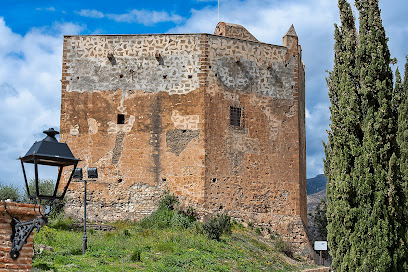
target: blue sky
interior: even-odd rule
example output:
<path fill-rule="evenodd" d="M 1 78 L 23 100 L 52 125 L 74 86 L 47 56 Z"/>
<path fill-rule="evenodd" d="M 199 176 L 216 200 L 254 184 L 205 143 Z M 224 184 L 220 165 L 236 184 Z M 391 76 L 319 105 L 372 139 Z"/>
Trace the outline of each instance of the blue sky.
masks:
<path fill-rule="evenodd" d="M 21 187 L 23 183 L 19 162 L 15 159 L 24 154 L 35 141 L 43 138 L 42 131 L 50 127 L 59 128 L 62 52 L 62 36 L 72 34 L 128 34 L 151 33 L 212 33 L 218 21 L 217 1 L 207 0 L 163 1 L 137 1 L 131 0 L 99 1 L 1 0 L 0 13 L 0 181 L 4 183 L 14 183 Z M 293 23 L 295 27 L 303 50 L 303 60 L 306 66 L 306 116 L 307 144 L 307 176 L 312 177 L 323 172 L 323 153 L 322 140 L 326 140 L 329 121 L 329 103 L 325 78 L 332 67 L 333 57 L 333 23 L 339 23 L 337 1 L 331 0 L 220 0 L 220 20 L 245 26 L 259 41 L 281 45 L 283 36 Z M 403 67 L 408 48 L 408 20 L 406 15 L 408 4 L 407 0 L 382 0 L 380 4 L 383 21 L 388 36 L 391 55 L 399 60 L 397 66 Z"/>

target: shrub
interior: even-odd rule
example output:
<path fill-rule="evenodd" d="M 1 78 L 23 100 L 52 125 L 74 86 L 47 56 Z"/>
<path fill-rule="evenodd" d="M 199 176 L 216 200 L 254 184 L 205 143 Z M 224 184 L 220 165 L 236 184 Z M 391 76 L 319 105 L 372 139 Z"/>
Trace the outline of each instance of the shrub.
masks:
<path fill-rule="evenodd" d="M 199 234 L 204 234 L 206 233 L 203 226 L 203 223 L 199 222 L 200 221 L 197 221 L 193 222 L 190 226 L 190 231 L 191 229 L 192 233 Z"/>
<path fill-rule="evenodd" d="M 61 216 L 59 216 L 50 220 L 49 225 L 51 228 L 63 230 L 71 230 L 73 225 L 73 220 L 70 218 L 64 218 Z"/>
<path fill-rule="evenodd" d="M 289 257 L 293 257 L 293 252 L 290 244 L 289 243 L 289 242 L 283 240 L 282 237 L 278 237 L 275 241 L 274 246 L 275 244 L 275 249 L 280 252 L 284 253 L 285 255 Z"/>
<path fill-rule="evenodd" d="M 38 183 L 39 189 L 39 193 L 42 195 L 51 195 L 54 193 L 55 185 L 55 181 L 51 179 L 39 179 Z M 35 180 L 33 179 L 31 179 L 28 185 L 30 193 L 33 195 L 35 194 Z"/>
<path fill-rule="evenodd" d="M 261 229 L 260 228 L 256 228 L 255 231 L 255 232 L 257 235 L 261 235 Z"/>
<path fill-rule="evenodd" d="M 158 209 L 149 216 L 144 218 L 140 223 L 140 226 L 145 229 L 150 228 L 162 229 L 167 228 L 178 228 L 187 229 L 191 224 L 191 223 L 196 221 L 196 214 L 195 210 L 191 207 L 189 207 L 184 211 L 176 209 L 179 202 L 175 196 L 170 194 L 166 193 L 160 201 L 159 204 Z"/>
<path fill-rule="evenodd" d="M 128 229 L 124 229 L 123 232 L 123 236 L 126 237 L 130 237 L 131 235 L 130 231 Z"/>
<path fill-rule="evenodd" d="M 143 248 L 138 247 L 136 248 L 132 251 L 131 258 L 130 256 L 131 261 L 136 262 L 140 262 L 141 260 L 141 254 L 143 250 L 141 249 Z"/>
<path fill-rule="evenodd" d="M 48 200 L 42 200 L 41 199 L 40 204 L 46 206 L 45 209 L 47 210 L 54 209 L 50 215 L 51 218 L 57 218 L 63 211 L 65 203 L 65 200 L 54 202 L 55 206 L 53 206 L 51 202 Z M 53 195 L 56 181 L 51 179 L 39 179 L 38 184 L 39 189 L 39 193 L 42 195 Z M 31 179 L 28 184 L 29 190 L 31 195 L 34 195 L 36 193 L 35 188 L 35 180 Z M 24 197 L 23 200 L 25 202 L 32 202 L 35 200 L 30 199 L 26 192 Z"/>
<path fill-rule="evenodd" d="M 179 212 L 175 212 L 171 221 L 171 226 L 177 228 L 183 229 L 187 229 L 190 226 L 191 222 L 189 218 L 183 214 Z"/>
<path fill-rule="evenodd" d="M 11 199 L 11 200 L 16 202 L 21 200 L 21 195 L 20 191 L 17 186 L 11 185 L 4 185 L 0 183 L 0 200 L 4 200 Z"/>
<path fill-rule="evenodd" d="M 166 209 L 158 209 L 158 210 L 154 212 L 150 215 L 142 219 L 141 223 L 140 221 L 140 226 L 146 229 L 149 228 L 154 228 L 161 229 L 166 228 L 171 226 L 171 222 L 174 215 L 175 211 Z"/>
<path fill-rule="evenodd" d="M 231 234 L 231 217 L 225 214 L 217 214 L 217 216 L 213 217 L 209 220 L 203 225 L 204 230 L 210 239 L 220 240 L 219 239 L 222 234 Z"/>
<path fill-rule="evenodd" d="M 188 217 L 189 221 L 192 222 L 196 221 L 198 216 L 197 213 L 193 207 L 189 206 L 188 205 L 187 209 L 181 209 L 178 211 L 184 215 L 184 216 Z"/>
<path fill-rule="evenodd" d="M 169 192 L 165 192 L 165 193 L 159 202 L 158 210 L 175 210 L 175 208 L 179 202 L 176 196 L 169 194 Z"/>

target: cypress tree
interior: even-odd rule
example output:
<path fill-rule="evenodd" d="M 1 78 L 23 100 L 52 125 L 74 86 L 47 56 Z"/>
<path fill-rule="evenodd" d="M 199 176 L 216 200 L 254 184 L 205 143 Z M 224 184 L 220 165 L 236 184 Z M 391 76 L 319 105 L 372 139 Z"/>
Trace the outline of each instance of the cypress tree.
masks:
<path fill-rule="evenodd" d="M 331 102 L 331 123 L 328 142 L 325 146 L 325 173 L 328 178 L 327 194 L 328 198 L 328 239 L 333 259 L 333 269 L 341 271 L 404 271 L 404 266 L 407 260 L 405 239 L 404 198 L 398 164 L 398 148 L 395 135 L 397 131 L 396 105 L 399 100 L 393 89 L 393 78 L 390 66 L 390 55 L 378 5 L 378 0 L 356 0 L 356 6 L 359 12 L 360 29 L 357 37 L 350 5 L 346 0 L 339 0 L 341 28 L 335 28 L 335 58 L 334 67 L 328 78 L 329 95 Z"/>
<path fill-rule="evenodd" d="M 407 56 L 405 67 L 405 73 L 403 83 L 395 87 L 400 87 L 399 94 L 400 92 L 400 103 L 398 109 L 398 125 L 397 140 L 399 148 L 400 166 L 400 171 L 402 178 L 402 189 L 404 193 L 403 198 L 401 202 L 406 204 L 408 200 L 408 58 Z M 404 209 L 404 217 L 405 220 L 402 225 L 406 227 L 404 234 L 405 234 L 404 238 L 405 245 L 407 245 L 408 239 L 408 209 Z M 405 271 L 408 271 L 408 266 L 405 262 Z M 405 252 L 405 258 L 408 259 L 408 252 Z"/>
<path fill-rule="evenodd" d="M 405 67 L 405 72 L 403 84 L 401 84 L 401 78 L 396 80 L 396 92 L 400 92 L 400 103 L 398 109 L 398 128 L 397 139 L 400 150 L 400 169 L 405 182 L 406 183 L 408 179 L 408 58 L 407 56 Z"/>
<path fill-rule="evenodd" d="M 341 26 L 335 25 L 335 55 L 333 71 L 329 75 L 327 81 L 329 89 L 329 96 L 331 103 L 331 130 L 328 136 L 328 142 L 325 146 L 326 159 L 325 164 L 325 174 L 328 180 L 327 191 L 328 205 L 327 209 L 328 223 L 328 239 L 333 260 L 333 266 L 343 271 L 353 270 L 352 262 L 347 260 L 352 260 L 350 249 L 351 245 L 349 237 L 349 233 L 353 231 L 356 214 L 354 201 L 355 197 L 355 187 L 354 174 L 356 162 L 355 158 L 360 156 L 360 148 L 362 140 L 362 135 L 360 123 L 361 119 L 360 107 L 361 103 L 358 91 L 359 82 L 356 64 L 357 36 L 355 26 L 355 22 L 350 4 L 345 0 L 339 0 L 338 4 L 340 12 Z"/>

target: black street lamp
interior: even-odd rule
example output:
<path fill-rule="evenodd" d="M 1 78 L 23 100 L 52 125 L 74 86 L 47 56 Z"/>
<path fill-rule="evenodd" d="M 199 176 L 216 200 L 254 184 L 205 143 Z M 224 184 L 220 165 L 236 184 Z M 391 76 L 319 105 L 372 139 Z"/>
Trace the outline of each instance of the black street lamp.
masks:
<path fill-rule="evenodd" d="M 20 157 L 27 193 L 30 199 L 36 200 L 38 205 L 38 213 L 35 205 L 33 210 L 37 213 L 38 217 L 26 222 L 22 222 L 8 213 L 12 218 L 11 224 L 12 230 L 11 240 L 12 244 L 10 255 L 13 260 L 18 259 L 21 250 L 34 228 L 38 230 L 48 222 L 48 215 L 53 211 L 52 207 L 48 212 L 42 213 L 39 204 L 41 200 L 47 200 L 53 203 L 55 210 L 55 202 L 63 199 L 70 183 L 75 169 L 80 160 L 74 157 L 67 144 L 58 142 L 55 135 L 60 133 L 51 128 L 43 132 L 48 136 L 41 141 L 35 142 L 24 157 Z M 47 195 L 46 192 L 41 192 L 39 186 L 38 169 L 38 165 L 42 165 L 58 167 L 58 177 L 52 194 Z M 24 164 L 28 164 L 34 164 L 35 179 L 34 177 L 35 188 L 34 192 L 30 191 Z M 73 165 L 73 170 L 64 188 L 62 190 L 60 181 L 64 167 L 68 167 Z"/>
<path fill-rule="evenodd" d="M 87 172 L 88 174 L 88 180 L 84 179 L 83 178 L 82 168 L 78 168 L 74 169 L 73 174 L 73 178 L 74 180 L 83 181 L 84 183 L 84 226 L 83 245 L 82 254 L 85 254 L 87 247 L 87 242 L 86 225 L 87 215 L 86 211 L 87 197 L 87 181 L 93 181 L 98 178 L 98 174 L 96 166 L 91 168 L 88 168 Z"/>

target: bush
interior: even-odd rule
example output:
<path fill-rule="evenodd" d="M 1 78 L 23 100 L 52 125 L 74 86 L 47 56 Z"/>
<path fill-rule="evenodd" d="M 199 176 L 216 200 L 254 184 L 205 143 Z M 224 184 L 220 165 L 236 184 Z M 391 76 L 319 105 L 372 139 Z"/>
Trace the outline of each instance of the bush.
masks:
<path fill-rule="evenodd" d="M 209 220 L 203 225 L 204 230 L 210 239 L 212 239 L 219 240 L 219 239 L 222 234 L 231 234 L 231 217 L 225 214 L 217 214 L 217 216 L 213 217 Z"/>
<path fill-rule="evenodd" d="M 293 257 L 293 252 L 290 244 L 289 243 L 289 242 L 283 240 L 282 237 L 278 237 L 275 241 L 274 246 L 275 244 L 275 249 L 280 252 L 284 253 L 285 255 L 289 257 Z"/>
<path fill-rule="evenodd" d="M 38 184 L 39 189 L 39 193 L 42 195 L 53 195 L 55 187 L 55 181 L 51 179 L 39 179 Z M 29 188 L 30 194 L 34 195 L 36 191 L 35 190 L 35 180 L 33 179 L 32 178 L 29 182 L 28 186 Z"/>
<path fill-rule="evenodd" d="M 21 200 L 21 194 L 19 188 L 13 185 L 4 185 L 0 183 L 0 200 L 5 200 L 10 199 L 13 201 L 17 202 Z"/>
<path fill-rule="evenodd" d="M 63 230 L 71 230 L 73 225 L 73 220 L 70 218 L 64 218 L 61 216 L 57 216 L 59 217 L 52 218 L 48 224 L 51 228 Z"/>
<path fill-rule="evenodd" d="M 139 247 L 137 248 L 136 248 L 132 251 L 131 258 L 130 256 L 131 261 L 136 262 L 140 262 L 141 260 L 141 254 L 143 250 Z"/>
<path fill-rule="evenodd" d="M 256 228 L 255 231 L 255 232 L 257 235 L 261 235 L 261 229 L 260 228 Z"/>
<path fill-rule="evenodd" d="M 162 199 L 159 202 L 158 210 L 175 210 L 175 208 L 179 202 L 176 196 L 169 194 L 169 192 L 167 192 L 163 195 Z"/>
<path fill-rule="evenodd" d="M 195 210 L 191 207 L 189 207 L 184 211 L 176 209 L 179 202 L 175 196 L 170 194 L 166 193 L 162 198 L 159 203 L 158 209 L 149 216 L 144 218 L 140 223 L 140 226 L 145 229 L 152 228 L 160 229 L 169 228 L 175 228 L 188 229 L 191 223 L 196 221 L 196 215 Z"/>

